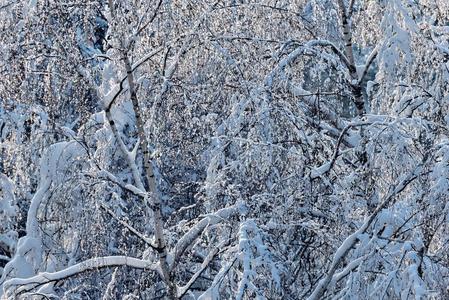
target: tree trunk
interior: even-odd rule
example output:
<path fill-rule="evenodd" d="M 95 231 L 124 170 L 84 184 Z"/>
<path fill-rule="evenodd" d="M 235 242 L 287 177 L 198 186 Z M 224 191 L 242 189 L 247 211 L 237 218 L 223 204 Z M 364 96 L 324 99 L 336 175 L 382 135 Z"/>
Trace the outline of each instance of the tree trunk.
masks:
<path fill-rule="evenodd" d="M 124 61 L 127 74 L 127 80 L 129 87 L 130 96 L 134 110 L 140 144 L 143 154 L 143 159 L 145 174 L 148 186 L 148 191 L 150 196 L 149 203 L 153 211 L 154 217 L 155 236 L 157 249 L 158 249 L 159 259 L 165 283 L 167 284 L 168 297 L 171 299 L 176 299 L 176 286 L 172 281 L 172 280 L 167 261 L 167 252 L 163 230 L 162 207 L 162 202 L 158 192 L 152 163 L 149 151 L 141 113 L 137 97 L 131 63 L 126 53 L 124 55 Z"/>

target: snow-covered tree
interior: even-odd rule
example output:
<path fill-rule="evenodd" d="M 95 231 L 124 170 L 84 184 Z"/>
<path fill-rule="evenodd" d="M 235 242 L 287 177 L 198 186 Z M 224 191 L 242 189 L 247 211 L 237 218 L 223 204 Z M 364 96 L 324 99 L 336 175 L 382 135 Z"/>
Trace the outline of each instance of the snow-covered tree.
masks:
<path fill-rule="evenodd" d="M 448 219 L 449 171 L 448 108 L 449 7 L 445 0 L 423 1 L 388 0 L 204 1 L 170 0 L 140 1 L 45 1 L 0 2 L 2 81 L 0 85 L 0 217 L 5 221 L 0 224 L 0 298 L 9 299 L 86 299 L 332 299 L 444 299 L 448 296 Z"/>

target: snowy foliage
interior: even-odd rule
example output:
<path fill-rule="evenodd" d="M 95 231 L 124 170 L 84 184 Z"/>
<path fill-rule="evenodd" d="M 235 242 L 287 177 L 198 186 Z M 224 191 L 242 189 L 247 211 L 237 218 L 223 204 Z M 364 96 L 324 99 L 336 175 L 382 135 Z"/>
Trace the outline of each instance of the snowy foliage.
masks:
<path fill-rule="evenodd" d="M 392 0 L 198 1 L 176 0 L 132 1 L 103 0 L 83 1 L 0 1 L 0 263 L 0 299 L 392 299 L 449 299 L 449 26 L 449 3 L 445 0 Z"/>

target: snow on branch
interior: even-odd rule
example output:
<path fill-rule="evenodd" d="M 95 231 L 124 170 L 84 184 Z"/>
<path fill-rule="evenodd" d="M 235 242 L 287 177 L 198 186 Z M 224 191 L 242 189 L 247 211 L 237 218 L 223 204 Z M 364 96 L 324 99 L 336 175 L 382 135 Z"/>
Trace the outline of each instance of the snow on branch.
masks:
<path fill-rule="evenodd" d="M 202 263 L 199 269 L 195 272 L 187 283 L 183 286 L 178 289 L 178 298 L 180 298 L 184 296 L 189 290 L 191 286 L 195 283 L 198 278 L 206 269 L 212 261 L 214 258 L 225 245 L 229 243 L 229 239 L 225 241 L 221 242 L 218 246 L 214 247 L 208 254 Z"/>
<path fill-rule="evenodd" d="M 304 54 L 307 50 L 311 49 L 316 46 L 329 47 L 332 49 L 348 68 L 351 65 L 348 59 L 342 51 L 338 49 L 336 45 L 329 41 L 325 40 L 312 40 L 302 46 L 300 46 L 294 50 L 279 62 L 279 64 L 265 77 L 264 82 L 264 86 L 270 90 L 275 76 L 280 72 L 287 66 L 293 63 L 299 57 Z"/>
<path fill-rule="evenodd" d="M 28 278 L 15 278 L 5 281 L 3 285 L 3 288 L 7 296 L 11 296 L 26 292 L 50 282 L 60 281 L 85 272 L 93 271 L 97 269 L 120 266 L 127 266 L 139 269 L 144 269 L 158 272 L 160 275 L 158 264 L 150 261 L 124 256 L 107 256 L 103 257 L 92 258 L 56 272 L 43 272 Z"/>
<path fill-rule="evenodd" d="M 349 124 L 344 128 L 339 137 L 336 144 L 333 155 L 330 161 L 325 163 L 321 166 L 317 168 L 312 170 L 310 175 L 311 179 L 314 179 L 324 175 L 328 173 L 333 167 L 339 155 L 339 150 L 345 135 L 348 131 L 350 129 L 354 127 L 357 127 L 369 125 L 373 124 L 370 122 L 361 122 L 359 123 L 353 123 Z"/>
<path fill-rule="evenodd" d="M 132 172 L 134 182 L 139 190 L 144 191 L 145 189 L 137 166 L 135 162 L 135 156 L 133 153 L 134 151 L 129 152 L 122 139 L 115 123 L 112 116 L 110 109 L 105 110 L 105 114 L 111 128 L 113 134 L 125 159 Z"/>
<path fill-rule="evenodd" d="M 157 94 L 154 100 L 153 108 L 158 107 L 163 100 L 164 96 L 169 89 L 171 80 L 174 75 L 183 56 L 188 50 L 192 46 L 192 42 L 194 37 L 197 33 L 199 28 L 208 15 L 213 11 L 214 5 L 211 5 L 207 11 L 203 13 L 193 25 L 190 31 L 186 36 L 187 37 L 183 42 L 180 48 L 176 53 L 169 66 L 163 70 L 163 82 L 160 90 Z M 152 121 L 154 118 L 154 108 L 151 117 Z"/>
<path fill-rule="evenodd" d="M 269 284 L 268 288 L 273 289 L 280 289 L 281 285 L 281 279 L 279 270 L 272 258 L 272 256 L 270 252 L 263 242 L 260 230 L 253 219 L 249 219 L 242 223 L 241 223 L 239 231 L 239 245 L 240 257 L 243 270 L 241 279 L 236 292 L 236 299 L 245 299 L 245 291 L 250 290 L 255 294 L 258 299 L 262 297 L 263 293 L 260 288 L 255 285 L 254 281 L 259 271 L 259 267 L 263 266 L 268 269 L 269 269 L 274 285 Z"/>
<path fill-rule="evenodd" d="M 105 178 L 103 179 L 108 180 L 117 185 L 123 189 L 131 193 L 144 199 L 147 195 L 146 193 L 135 186 L 131 184 L 127 183 L 124 182 L 117 178 L 115 175 L 108 171 L 103 169 L 99 169 L 101 170 L 96 174 L 101 178 Z"/>
<path fill-rule="evenodd" d="M 84 149 L 75 141 L 69 142 L 62 142 L 54 144 L 47 149 L 40 161 L 40 178 L 38 188 L 32 199 L 27 213 L 26 224 L 26 235 L 20 238 L 14 256 L 5 267 L 4 273 L 0 279 L 0 283 L 6 280 L 7 276 L 25 277 L 34 275 L 39 268 L 42 261 L 42 249 L 41 230 L 39 225 L 38 214 L 41 205 L 49 199 L 52 185 L 60 183 L 61 174 L 67 170 L 73 162 L 84 155 Z"/>
<path fill-rule="evenodd" d="M 402 180 L 388 193 L 384 199 L 376 208 L 371 215 L 368 216 L 365 221 L 359 229 L 347 237 L 335 253 L 329 270 L 323 279 L 321 279 L 308 299 L 309 300 L 314 300 L 321 299 L 331 282 L 338 267 L 350 251 L 356 244 L 359 240 L 359 238 L 370 226 L 376 218 L 380 211 L 392 202 L 399 193 L 400 193 L 412 182 L 420 175 L 424 166 L 431 158 L 431 151 L 435 150 L 433 148 L 425 154 L 420 164 L 419 164 Z"/>
<path fill-rule="evenodd" d="M 357 84 L 361 84 L 368 72 L 368 70 L 372 64 L 375 58 L 377 57 L 380 47 L 381 44 L 378 44 L 372 51 L 368 57 L 365 64 L 361 70 Z"/>
<path fill-rule="evenodd" d="M 177 244 L 172 252 L 173 260 L 171 267 L 171 271 L 175 268 L 180 258 L 188 247 L 199 237 L 206 227 L 212 225 L 217 224 L 239 213 L 245 209 L 243 203 L 237 203 L 237 204 L 221 209 L 214 213 L 207 215 L 180 238 Z"/>
<path fill-rule="evenodd" d="M 233 266 L 237 260 L 237 256 L 235 256 L 232 260 L 223 266 L 219 272 L 215 277 L 210 287 L 197 299 L 200 300 L 219 299 L 219 292 L 220 286 L 223 281 L 223 280 L 230 271 Z"/>

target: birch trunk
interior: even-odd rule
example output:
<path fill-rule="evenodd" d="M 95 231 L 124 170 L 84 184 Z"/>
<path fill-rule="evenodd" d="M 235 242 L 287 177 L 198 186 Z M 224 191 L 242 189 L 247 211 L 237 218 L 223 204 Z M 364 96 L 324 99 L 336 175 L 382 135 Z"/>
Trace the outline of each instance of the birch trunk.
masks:
<path fill-rule="evenodd" d="M 353 51 L 351 20 L 349 16 L 346 8 L 344 4 L 343 0 L 338 0 L 338 4 L 340 8 L 342 21 L 343 37 L 345 45 L 344 51 L 349 63 L 348 67 L 350 72 L 352 92 L 354 97 L 354 103 L 356 107 L 358 116 L 362 116 L 366 113 L 364 103 L 362 92 L 361 83 L 360 83 L 354 58 Z"/>
<path fill-rule="evenodd" d="M 169 298 L 176 299 L 176 286 L 172 280 L 167 261 L 167 250 L 163 230 L 162 207 L 161 199 L 158 192 L 152 163 L 148 147 L 148 143 L 144 129 L 144 125 L 142 119 L 142 115 L 137 97 L 135 86 L 135 82 L 131 63 L 127 54 L 125 52 L 124 57 L 124 61 L 127 74 L 127 80 L 131 99 L 136 119 L 137 129 L 144 160 L 143 162 L 150 198 L 150 205 L 152 208 L 154 217 L 155 237 L 157 250 L 159 254 L 159 260 L 164 280 L 167 285 Z"/>

